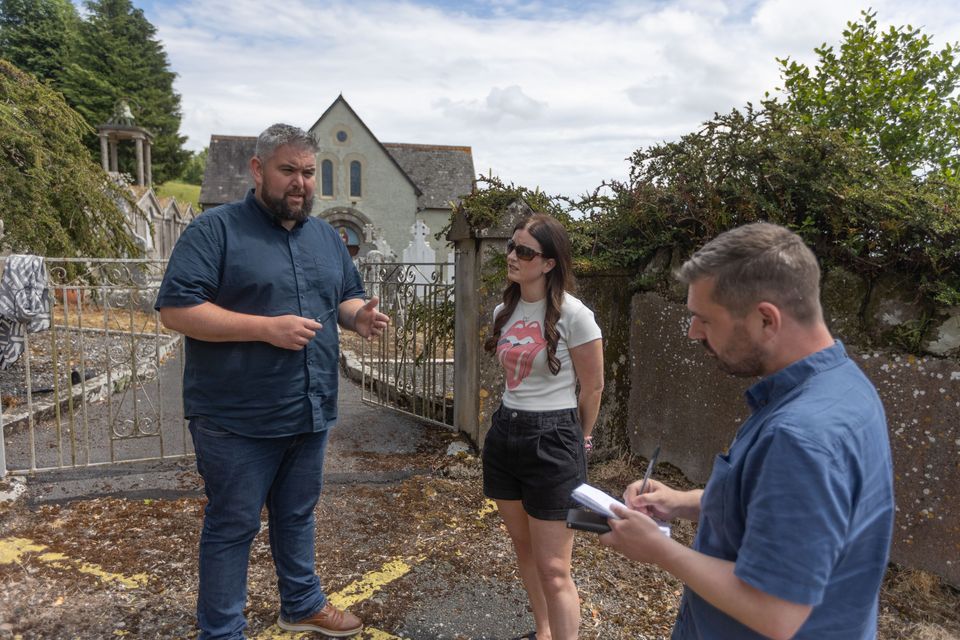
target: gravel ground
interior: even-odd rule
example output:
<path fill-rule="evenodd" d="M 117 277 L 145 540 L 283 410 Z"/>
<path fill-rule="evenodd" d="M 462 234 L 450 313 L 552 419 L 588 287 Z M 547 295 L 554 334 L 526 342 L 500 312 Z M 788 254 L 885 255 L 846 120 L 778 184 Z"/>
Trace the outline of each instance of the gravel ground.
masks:
<path fill-rule="evenodd" d="M 194 615 L 197 545 L 204 501 L 198 494 L 173 500 L 101 498 L 31 508 L 22 501 L 0 504 L 0 539 L 33 540 L 45 546 L 10 559 L 0 556 L 0 639 L 28 640 L 82 638 L 195 638 Z M 507 534 L 497 513 L 484 510 L 477 458 L 462 454 L 454 459 L 444 454 L 454 434 L 438 428 L 417 455 L 364 454 L 366 463 L 380 470 L 433 469 L 393 484 L 327 486 L 317 512 L 318 570 L 329 592 L 335 592 L 391 557 L 420 558 L 418 568 L 352 608 L 383 631 L 417 640 L 480 640 L 464 630 L 445 625 L 440 613 L 423 609 L 425 601 L 442 597 L 451 611 L 467 608 L 487 590 L 498 590 L 502 601 L 513 602 L 512 610 L 498 613 L 528 620 Z M 592 534 L 579 534 L 575 545 L 574 574 L 581 595 L 582 638 L 612 640 L 650 640 L 668 638 L 683 586 L 670 575 L 653 567 L 632 563 L 600 545 Z M 960 592 L 931 574 L 890 566 L 882 592 L 879 639 L 930 640 L 960 639 Z M 273 569 L 265 532 L 254 543 L 250 564 L 249 637 L 254 638 L 272 627 L 277 609 Z M 591 482 L 615 495 L 645 470 L 643 459 L 620 459 L 591 464 Z M 130 351 L 130 343 L 104 334 L 83 333 L 86 370 L 99 373 Z M 54 382 L 48 340 L 34 340 L 32 375 L 35 390 Z M 12 368 L 0 373 L 0 387 L 6 408 L 23 396 L 23 358 Z M 656 476 L 678 487 L 693 487 L 678 471 L 661 463 Z M 99 577 L 90 567 L 121 576 L 147 575 L 142 585 L 131 586 Z M 59 346 L 63 357 L 79 352 L 79 334 L 73 333 Z M 677 523 L 672 535 L 687 544 L 696 531 L 690 523 Z M 196 491 L 201 482 L 188 466 L 183 473 L 183 488 Z M 149 352 L 156 346 L 148 341 L 135 348 Z M 59 382 L 66 385 L 69 373 L 63 371 Z"/>
<path fill-rule="evenodd" d="M 46 547 L 0 565 L 0 637 L 19 640 L 73 638 L 194 638 L 195 556 L 204 500 L 197 496 L 172 500 L 133 500 L 106 498 L 43 506 L 34 511 L 19 503 L 0 507 L 0 537 L 41 541 Z M 415 459 L 366 454 L 381 471 L 414 465 L 434 471 L 388 485 L 342 485 L 327 487 L 318 509 L 318 570 L 330 592 L 337 591 L 391 557 L 418 558 L 424 573 L 415 571 L 351 608 L 382 631 L 417 640 L 466 640 L 473 637 L 432 617 L 433 625 L 415 625 L 423 603 L 455 585 L 474 585 L 478 589 L 519 588 L 507 534 L 496 512 L 484 512 L 476 458 L 461 454 L 455 459 L 442 454 L 453 435 L 438 429 L 430 449 L 419 452 Z M 582 638 L 624 640 L 669 638 L 682 585 L 660 569 L 628 562 L 600 545 L 591 534 L 580 534 L 575 547 L 574 571 L 582 602 Z M 960 638 L 960 593 L 931 575 L 890 567 L 881 601 L 880 640 Z M 277 608 L 273 570 L 266 537 L 263 533 L 255 540 L 250 567 L 249 637 L 256 638 L 273 624 Z M 592 465 L 591 482 L 614 493 L 643 471 L 643 461 L 618 460 Z M 141 588 L 130 588 L 76 568 L 81 564 L 124 576 L 149 575 Z M 666 465 L 658 465 L 657 475 L 682 487 L 685 479 Z M 675 537 L 689 543 L 695 531 L 691 524 L 680 523 L 674 529 Z M 515 596 L 513 609 L 499 614 L 522 617 L 525 602 Z M 83 561 L 43 560 L 47 551 Z M 459 589 L 444 600 L 450 608 L 458 606 Z"/>

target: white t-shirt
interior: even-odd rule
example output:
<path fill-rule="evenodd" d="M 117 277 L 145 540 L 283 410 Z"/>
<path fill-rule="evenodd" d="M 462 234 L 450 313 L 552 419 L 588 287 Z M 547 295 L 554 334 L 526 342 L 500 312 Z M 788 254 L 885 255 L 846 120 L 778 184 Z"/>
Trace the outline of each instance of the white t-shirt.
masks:
<path fill-rule="evenodd" d="M 557 328 L 559 334 L 556 355 L 562 367 L 556 376 L 552 374 L 548 365 L 546 340 L 543 331 L 546 299 L 531 303 L 520 300 L 514 312 L 505 324 L 495 352 L 505 372 L 506 388 L 502 397 L 503 406 L 528 411 L 549 411 L 577 407 L 576 378 L 568 349 L 602 338 L 601 331 L 595 320 L 593 312 L 574 296 L 565 293 Z M 502 302 L 494 311 L 494 318 L 503 306 Z"/>

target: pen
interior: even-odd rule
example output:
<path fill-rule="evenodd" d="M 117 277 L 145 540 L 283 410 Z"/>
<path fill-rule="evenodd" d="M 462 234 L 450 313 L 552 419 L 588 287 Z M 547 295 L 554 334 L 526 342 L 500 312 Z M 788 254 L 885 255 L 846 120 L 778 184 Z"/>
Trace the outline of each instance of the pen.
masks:
<path fill-rule="evenodd" d="M 660 452 L 660 445 L 657 446 L 649 462 L 640 487 L 639 494 L 642 495 L 654 469 Z"/>
<path fill-rule="evenodd" d="M 320 315 L 313 319 L 318 323 L 322 324 L 326 323 L 337 309 L 338 308 L 334 308 Z"/>

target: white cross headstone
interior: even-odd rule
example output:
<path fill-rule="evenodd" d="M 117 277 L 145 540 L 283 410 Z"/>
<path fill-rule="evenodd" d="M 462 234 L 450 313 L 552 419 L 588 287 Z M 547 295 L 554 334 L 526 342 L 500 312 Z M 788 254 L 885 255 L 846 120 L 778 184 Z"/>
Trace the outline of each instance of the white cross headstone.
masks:
<path fill-rule="evenodd" d="M 396 259 L 396 255 L 387 241 L 378 235 L 375 235 L 373 243 L 377 251 L 381 253 L 385 262 L 394 262 Z"/>
<path fill-rule="evenodd" d="M 372 249 L 363 257 L 363 270 L 362 274 L 368 285 L 367 293 L 371 296 L 376 296 L 381 299 L 381 306 L 386 302 L 382 300 L 381 279 L 381 267 L 384 261 L 384 256 L 378 249 Z"/>
<path fill-rule="evenodd" d="M 412 240 L 404 250 L 402 256 L 403 262 L 408 263 L 434 263 L 436 260 L 436 251 L 427 243 L 426 238 L 429 235 L 430 231 L 426 224 L 421 220 L 417 220 L 411 228 Z"/>
<path fill-rule="evenodd" d="M 423 297 L 426 293 L 427 289 L 425 285 L 431 282 L 428 276 L 432 275 L 431 271 L 435 270 L 436 252 L 425 240 L 431 231 L 422 220 L 417 220 L 411 228 L 412 239 L 408 246 L 403 252 L 401 260 L 405 263 L 426 263 L 427 266 L 413 267 L 414 282 L 418 285 L 415 290 L 417 299 Z"/>

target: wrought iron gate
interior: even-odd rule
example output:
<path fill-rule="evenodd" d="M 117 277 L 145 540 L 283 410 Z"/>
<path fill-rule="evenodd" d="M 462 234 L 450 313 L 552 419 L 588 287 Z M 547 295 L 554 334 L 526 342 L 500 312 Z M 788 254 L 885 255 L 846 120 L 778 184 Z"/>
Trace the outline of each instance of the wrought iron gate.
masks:
<path fill-rule="evenodd" d="M 0 418 L 3 424 L 3 443 L 7 469 L 12 472 L 37 471 L 179 457 L 193 454 L 182 412 L 180 385 L 182 370 L 182 339 L 163 328 L 152 306 L 166 260 L 79 259 L 46 258 L 51 316 L 50 330 L 25 335 L 23 352 L 10 368 L 0 372 Z"/>
<path fill-rule="evenodd" d="M 24 352 L 12 366 L 0 372 L 0 458 L 8 472 L 20 473 L 192 456 L 192 446 L 182 413 L 181 387 L 183 355 L 182 338 L 163 328 L 152 306 L 167 261 L 163 260 L 78 259 L 46 258 L 51 301 L 51 329 L 24 336 Z M 381 298 L 381 309 L 392 318 L 388 332 L 370 343 L 347 331 L 342 334 L 343 349 L 358 354 L 363 398 L 366 402 L 395 409 L 435 423 L 453 426 L 453 364 L 454 334 L 453 263 L 368 263 L 360 265 L 367 292 Z"/>
<path fill-rule="evenodd" d="M 453 263 L 409 263 L 368 261 L 359 264 L 368 296 L 379 296 L 381 310 L 392 318 L 388 329 L 377 341 L 356 340 L 353 344 L 358 353 L 361 372 L 362 397 L 365 402 L 392 408 L 428 421 L 453 427 L 454 318 Z M 345 349 L 351 350 L 351 342 L 341 341 Z"/>

